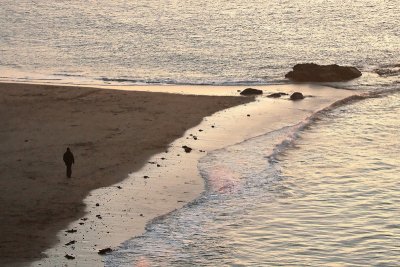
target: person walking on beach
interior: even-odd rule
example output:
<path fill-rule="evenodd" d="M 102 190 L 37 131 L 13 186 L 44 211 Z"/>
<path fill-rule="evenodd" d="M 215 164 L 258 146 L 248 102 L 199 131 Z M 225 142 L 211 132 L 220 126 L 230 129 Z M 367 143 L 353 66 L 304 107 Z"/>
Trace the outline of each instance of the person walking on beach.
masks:
<path fill-rule="evenodd" d="M 66 174 L 68 178 L 71 178 L 72 170 L 72 164 L 74 164 L 74 157 L 71 151 L 70 152 L 70 148 L 67 148 L 67 149 L 63 156 L 63 159 L 65 163 L 67 169 L 66 170 Z"/>

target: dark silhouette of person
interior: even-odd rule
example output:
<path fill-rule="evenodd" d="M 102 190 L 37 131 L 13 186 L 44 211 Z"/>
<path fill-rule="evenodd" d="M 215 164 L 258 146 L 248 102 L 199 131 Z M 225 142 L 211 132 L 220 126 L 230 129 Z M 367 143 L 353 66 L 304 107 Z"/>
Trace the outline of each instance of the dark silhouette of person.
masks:
<path fill-rule="evenodd" d="M 66 174 L 68 178 L 71 178 L 72 170 L 71 168 L 74 163 L 74 157 L 71 151 L 70 152 L 70 148 L 67 148 L 67 149 L 63 156 L 63 159 L 65 163 L 67 169 L 66 170 Z"/>

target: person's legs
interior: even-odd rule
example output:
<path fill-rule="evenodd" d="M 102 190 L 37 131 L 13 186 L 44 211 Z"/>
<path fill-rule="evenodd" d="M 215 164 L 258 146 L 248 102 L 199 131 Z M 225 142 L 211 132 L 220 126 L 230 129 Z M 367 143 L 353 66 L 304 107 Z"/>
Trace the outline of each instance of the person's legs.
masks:
<path fill-rule="evenodd" d="M 71 165 L 72 167 L 72 164 L 68 164 L 67 167 L 67 177 L 70 178 L 71 178 L 72 170 Z"/>

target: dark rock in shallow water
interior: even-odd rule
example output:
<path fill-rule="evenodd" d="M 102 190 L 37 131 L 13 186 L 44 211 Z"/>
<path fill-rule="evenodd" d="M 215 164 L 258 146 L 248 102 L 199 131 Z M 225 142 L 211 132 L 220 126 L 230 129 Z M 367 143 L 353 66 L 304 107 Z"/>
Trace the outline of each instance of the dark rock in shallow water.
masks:
<path fill-rule="evenodd" d="M 298 64 L 293 67 L 293 71 L 291 71 L 284 76 L 294 81 L 303 82 L 335 82 L 346 81 L 354 79 L 359 77 L 363 74 L 355 67 L 341 66 L 335 64 L 331 65 L 319 65 L 312 63 L 308 63 L 304 64 Z"/>
<path fill-rule="evenodd" d="M 239 93 L 242 95 L 260 95 L 264 92 L 262 90 L 251 88 L 246 88 L 246 89 Z"/>
<path fill-rule="evenodd" d="M 75 259 L 75 257 L 68 254 L 67 253 L 64 257 L 69 260 L 71 260 Z"/>
<path fill-rule="evenodd" d="M 294 93 L 290 96 L 291 101 L 292 100 L 299 100 L 304 99 L 304 98 L 303 94 L 299 92 L 296 92 Z"/>
<path fill-rule="evenodd" d="M 286 93 L 279 92 L 277 93 L 273 93 L 267 96 L 267 97 L 272 98 L 279 98 L 284 95 L 289 95 Z"/>

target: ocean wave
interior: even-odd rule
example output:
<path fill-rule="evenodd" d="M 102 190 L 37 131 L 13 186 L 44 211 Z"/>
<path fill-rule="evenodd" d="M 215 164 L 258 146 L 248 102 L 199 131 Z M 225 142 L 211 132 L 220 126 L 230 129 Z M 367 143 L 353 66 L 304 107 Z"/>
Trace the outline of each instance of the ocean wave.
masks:
<path fill-rule="evenodd" d="M 116 85 L 124 84 L 127 85 L 190 85 L 194 85 L 199 86 L 203 85 L 207 86 L 225 86 L 248 85 L 273 85 L 286 84 L 291 82 L 286 79 L 273 79 L 269 81 L 263 80 L 220 80 L 220 81 L 209 79 L 211 80 L 178 80 L 161 78 L 157 79 L 136 79 L 123 77 L 121 78 L 117 78 L 102 77 L 94 79 L 96 80 L 109 83 L 116 83 Z"/>
<path fill-rule="evenodd" d="M 379 75 L 384 77 L 399 76 L 400 76 L 400 64 L 393 64 L 389 65 L 384 65 L 380 67 L 375 69 L 374 71 Z"/>
<path fill-rule="evenodd" d="M 329 115 L 332 111 L 346 105 L 367 99 L 385 96 L 391 92 L 396 93 L 400 90 L 394 88 L 389 91 L 385 90 L 361 93 L 339 100 L 315 112 L 302 121 L 252 138 L 247 139 L 240 143 L 210 152 L 204 157 L 200 159 L 199 170 L 206 183 L 206 190 L 195 200 L 187 204 L 183 208 L 155 218 L 146 224 L 146 233 L 142 236 L 131 239 L 122 244 L 120 248 L 106 258 L 106 266 L 131 266 L 133 261 L 148 253 L 149 258 L 158 261 L 162 258 L 156 251 L 154 256 L 151 251 L 146 251 L 146 244 L 150 241 L 157 240 L 157 247 L 163 248 L 172 245 L 178 252 L 181 247 L 180 239 L 173 239 L 175 243 L 171 245 L 168 239 L 172 231 L 177 230 L 173 227 L 187 227 L 196 232 L 196 219 L 205 220 L 212 219 L 209 208 L 206 216 L 202 212 L 202 207 L 220 206 L 220 210 L 234 198 L 247 197 L 258 194 L 257 190 L 266 190 L 272 185 L 278 183 L 280 178 L 279 157 L 296 145 L 296 141 L 301 138 L 302 132 L 315 123 Z M 241 163 L 237 165 L 238 155 Z M 230 206 L 234 213 L 236 210 Z M 225 164 L 230 168 L 224 168 Z M 182 259 L 176 259 L 178 263 Z"/>

